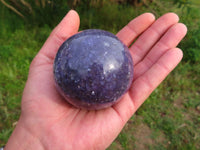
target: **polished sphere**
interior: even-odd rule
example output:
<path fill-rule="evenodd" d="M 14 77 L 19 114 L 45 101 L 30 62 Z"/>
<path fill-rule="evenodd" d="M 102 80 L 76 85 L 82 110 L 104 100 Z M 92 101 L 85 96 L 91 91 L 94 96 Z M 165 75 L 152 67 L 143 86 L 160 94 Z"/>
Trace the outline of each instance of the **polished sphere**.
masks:
<path fill-rule="evenodd" d="M 132 82 L 133 78 L 133 62 L 131 56 L 127 47 L 113 34 L 109 32 L 102 30 L 93 29 L 89 29 L 76 34 L 71 37 L 64 42 L 59 49 L 54 62 L 54 75 L 56 86 L 61 95 L 63 95 L 67 101 L 76 107 L 84 109 L 94 110 L 108 107 L 119 101 L 122 96 L 126 93 L 130 86 Z"/>

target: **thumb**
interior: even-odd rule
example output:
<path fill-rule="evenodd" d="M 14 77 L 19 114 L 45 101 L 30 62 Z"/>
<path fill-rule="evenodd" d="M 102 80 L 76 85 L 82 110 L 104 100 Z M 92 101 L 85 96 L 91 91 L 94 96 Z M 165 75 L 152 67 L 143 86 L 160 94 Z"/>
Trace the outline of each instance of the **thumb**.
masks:
<path fill-rule="evenodd" d="M 52 60 L 53 60 L 58 50 L 58 49 L 65 40 L 74 34 L 77 33 L 79 28 L 80 22 L 79 16 L 77 12 L 73 10 L 70 10 L 67 14 L 62 20 L 55 28 L 50 35 L 44 44 L 42 48 L 38 54 L 40 54 L 40 53 L 46 56 Z"/>

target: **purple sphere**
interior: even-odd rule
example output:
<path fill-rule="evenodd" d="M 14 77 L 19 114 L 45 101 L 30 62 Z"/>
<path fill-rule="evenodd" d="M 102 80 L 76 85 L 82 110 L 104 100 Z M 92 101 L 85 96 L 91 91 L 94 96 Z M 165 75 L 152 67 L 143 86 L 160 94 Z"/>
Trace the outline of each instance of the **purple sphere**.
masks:
<path fill-rule="evenodd" d="M 76 34 L 66 40 L 61 46 L 58 51 L 54 61 L 54 75 L 56 86 L 61 95 L 63 95 L 68 102 L 76 107 L 84 109 L 95 110 L 105 108 L 110 106 L 119 101 L 122 96 L 126 93 L 130 86 L 132 82 L 133 78 L 133 62 L 127 46 L 126 46 L 113 34 L 109 32 L 101 30 L 93 29 L 89 29 Z"/>

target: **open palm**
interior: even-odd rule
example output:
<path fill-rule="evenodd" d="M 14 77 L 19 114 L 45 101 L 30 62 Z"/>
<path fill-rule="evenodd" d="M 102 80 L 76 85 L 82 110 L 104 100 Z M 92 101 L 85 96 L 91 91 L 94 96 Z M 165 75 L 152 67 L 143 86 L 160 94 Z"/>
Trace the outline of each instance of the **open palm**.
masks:
<path fill-rule="evenodd" d="M 41 144 L 41 149 L 52 149 L 56 150 L 73 149 L 104 149 L 110 145 L 120 132 L 123 127 L 128 120 L 151 93 L 173 69 L 178 64 L 182 58 L 182 51 L 176 47 L 181 40 L 185 35 L 187 30 L 185 26 L 178 22 L 178 16 L 172 13 L 168 13 L 156 20 L 152 14 L 146 13 L 138 17 L 133 20 L 121 30 L 117 34 L 118 38 L 125 43 L 129 47 L 134 63 L 134 77 L 132 85 L 130 89 L 117 104 L 106 109 L 95 111 L 90 111 L 78 109 L 67 103 L 59 94 L 56 90 L 54 85 L 53 70 L 53 64 L 54 58 L 59 47 L 68 37 L 78 32 L 79 24 L 79 19 L 78 14 L 74 11 L 70 11 L 53 31 L 31 64 L 27 83 L 23 93 L 22 104 L 22 111 L 18 125 L 23 126 L 22 127 Z M 135 41 L 133 45 L 131 45 L 133 41 Z"/>

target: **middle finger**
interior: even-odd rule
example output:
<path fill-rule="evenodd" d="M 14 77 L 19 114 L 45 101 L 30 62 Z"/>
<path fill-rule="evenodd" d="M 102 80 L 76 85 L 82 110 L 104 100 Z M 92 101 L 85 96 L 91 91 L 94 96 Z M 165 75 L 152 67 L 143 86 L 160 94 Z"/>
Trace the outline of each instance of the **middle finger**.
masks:
<path fill-rule="evenodd" d="M 172 13 L 167 13 L 161 17 L 146 30 L 136 41 L 130 48 L 130 52 L 131 52 L 134 63 L 134 65 L 135 65 L 143 59 L 148 52 L 155 44 L 161 37 L 171 26 L 175 24 L 179 21 L 179 17 L 176 14 Z"/>

